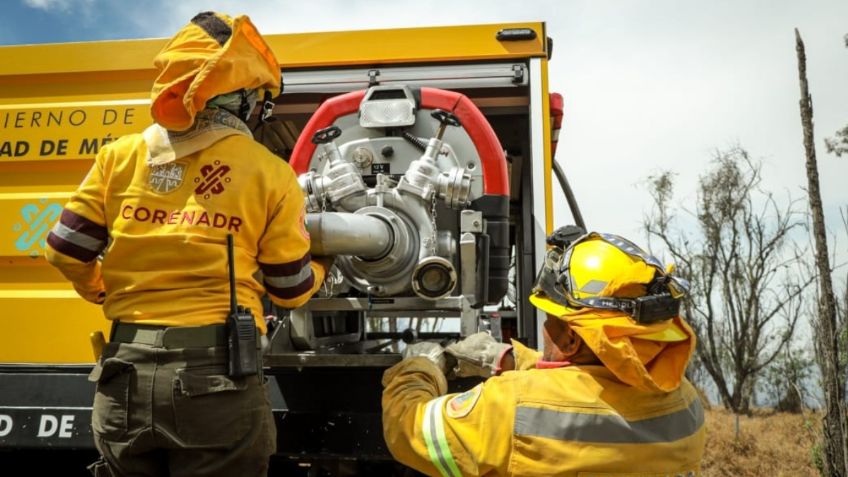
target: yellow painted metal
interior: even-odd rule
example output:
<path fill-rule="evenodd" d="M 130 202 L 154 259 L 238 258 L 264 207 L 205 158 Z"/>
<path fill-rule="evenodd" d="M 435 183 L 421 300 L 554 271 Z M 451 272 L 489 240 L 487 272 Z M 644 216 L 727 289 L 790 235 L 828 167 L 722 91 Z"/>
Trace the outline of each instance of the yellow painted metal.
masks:
<path fill-rule="evenodd" d="M 540 57 L 546 54 L 544 24 L 540 22 L 370 30 L 264 35 L 284 68 L 430 62 Z M 125 76 L 134 71 L 149 71 L 148 78 L 152 79 L 153 70 L 152 59 L 165 43 L 167 39 L 147 39 L 63 44 L 0 47 L 0 76 L 93 73 L 119 73 Z M 495 36 L 500 29 L 529 28 L 536 32 L 536 39 L 519 41 L 498 41 Z"/>
<path fill-rule="evenodd" d="M 469 61 L 518 58 L 540 57 L 545 55 L 545 37 L 542 23 L 514 23 L 485 25 L 355 31 L 326 32 L 316 35 L 311 33 L 271 36 L 269 42 L 282 65 L 292 67 L 408 63 L 446 61 Z M 497 42 L 496 35 L 498 31 L 506 28 L 530 28 L 537 32 L 535 40 Z M 298 47 L 309 44 L 308 48 Z"/>
<path fill-rule="evenodd" d="M 126 100 L 118 101 L 47 103 L 37 103 L 10 105 L 0 105 L 0 156 L 4 161 L 63 160 L 93 159 L 101 146 L 129 133 L 139 132 L 151 123 L 148 100 Z"/>
<path fill-rule="evenodd" d="M 544 190 L 545 212 L 546 236 L 553 232 L 553 209 L 552 176 L 553 164 L 551 140 L 552 136 L 550 106 L 547 60 L 543 58 L 541 67 L 542 73 L 541 81 L 543 94 L 542 93 L 543 128 L 544 170 Z"/>
<path fill-rule="evenodd" d="M 0 307 L 0 363 L 91 363 L 90 332 L 107 331 L 109 322 L 102 316 L 101 309 L 78 298 L 68 282 L 43 259 L 47 230 L 57 218 L 61 207 L 86 174 L 97 149 L 108 139 L 143 130 L 151 121 L 148 109 L 150 88 L 155 75 L 151 60 L 164 44 L 166 39 L 136 40 L 0 47 Z M 543 22 L 298 34 L 267 36 L 284 69 L 365 65 L 448 63 L 543 57 L 547 54 Z M 537 32 L 534 40 L 499 42 L 494 35 L 504 28 L 531 28 Z M 546 178 L 547 227 L 550 232 L 552 217 L 550 210 L 550 176 Z M 546 171 L 550 170 L 549 131 L 545 136 Z M 550 121 L 545 117 L 546 132 Z"/>
<path fill-rule="evenodd" d="M 62 194 L 58 197 L 46 197 L 38 193 L 34 193 L 28 197 L 17 194 L 10 197 L 0 196 L 0 256 L 6 257 L 27 256 L 36 257 L 43 254 L 44 241 L 49 230 L 58 219 L 62 211 L 63 204 L 67 198 L 67 194 Z"/>
<path fill-rule="evenodd" d="M 64 364 L 89 363 L 93 361 L 89 336 L 91 332 L 99 330 L 108 333 L 109 323 L 103 316 L 99 307 L 79 299 L 72 289 L 22 294 L 7 290 L 0 290 L 0 306 L 4 311 L 0 317 L 0 363 L 60 363 Z"/>

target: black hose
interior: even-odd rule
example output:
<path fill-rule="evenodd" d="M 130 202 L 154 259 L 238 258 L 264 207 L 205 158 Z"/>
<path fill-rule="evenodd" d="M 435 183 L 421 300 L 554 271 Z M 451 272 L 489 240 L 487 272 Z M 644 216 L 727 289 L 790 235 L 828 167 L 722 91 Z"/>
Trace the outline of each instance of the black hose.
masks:
<path fill-rule="evenodd" d="M 552 159 L 552 167 L 555 174 L 566 197 L 571 213 L 576 225 L 577 225 L 587 231 L 585 223 L 579 208 L 577 204 L 576 199 L 563 171 L 557 162 Z"/>

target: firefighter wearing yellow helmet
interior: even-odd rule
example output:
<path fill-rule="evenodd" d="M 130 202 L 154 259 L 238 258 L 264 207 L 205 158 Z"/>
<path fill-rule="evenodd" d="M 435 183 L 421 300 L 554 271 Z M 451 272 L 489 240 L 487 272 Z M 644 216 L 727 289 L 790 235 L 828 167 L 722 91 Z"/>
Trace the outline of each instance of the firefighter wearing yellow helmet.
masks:
<path fill-rule="evenodd" d="M 169 41 L 153 61 L 159 73 L 151 92 L 151 113 L 156 123 L 140 134 L 128 135 L 101 149 L 90 171 L 68 203 L 48 238 L 47 259 L 69 279 L 82 297 L 103 307 L 105 316 L 113 322 L 112 335 L 89 378 L 97 383 L 92 424 L 96 447 L 103 457 L 90 467 L 94 475 L 266 476 L 269 456 L 275 451 L 276 431 L 261 370 L 260 342 L 267 330 L 261 298 L 265 292 L 278 307 L 293 308 L 304 304 L 322 283 L 327 264 L 310 259 L 310 239 L 304 227 L 304 199 L 292 168 L 255 141 L 246 124 L 259 100 L 263 100 L 262 118 L 270 114 L 281 83 L 280 67 L 271 49 L 247 17 L 205 12 L 198 14 Z M 227 328 L 229 309 L 228 262 L 233 264 L 237 302 L 250 310 L 242 315 L 237 333 Z M 233 259 L 228 260 L 228 240 L 233 242 Z M 228 348 L 229 341 L 240 343 L 236 353 Z"/>
<path fill-rule="evenodd" d="M 407 347 L 404 360 L 384 373 L 383 424 L 387 446 L 399 461 L 429 475 L 449 477 L 493 475 L 550 476 L 698 476 L 705 440 L 703 409 L 697 393 L 683 375 L 695 345 L 695 335 L 679 315 L 679 305 L 687 284 L 666 272 L 657 260 L 625 239 L 607 233 L 573 234 L 575 228 L 558 231 L 549 238 L 550 247 L 529 301 L 548 316 L 544 326 L 544 351 L 540 353 L 514 341 L 509 346 L 481 332 L 443 349 L 436 343 L 420 342 Z M 494 376 L 467 392 L 446 395 L 446 376 Z"/>

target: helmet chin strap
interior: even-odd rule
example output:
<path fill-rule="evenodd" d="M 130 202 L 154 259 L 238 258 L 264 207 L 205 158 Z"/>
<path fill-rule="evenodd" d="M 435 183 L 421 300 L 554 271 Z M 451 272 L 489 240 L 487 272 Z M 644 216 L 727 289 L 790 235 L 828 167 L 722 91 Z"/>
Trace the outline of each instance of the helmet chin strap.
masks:
<path fill-rule="evenodd" d="M 252 112 L 252 108 L 249 100 L 248 99 L 248 94 L 246 89 L 242 89 L 240 92 L 241 98 L 241 102 L 239 108 L 239 118 L 246 122 L 248 121 Z"/>
<path fill-rule="evenodd" d="M 262 106 L 262 111 L 260 115 L 260 121 L 263 123 L 267 123 L 272 121 L 276 118 L 273 117 L 273 109 L 275 105 L 272 95 L 269 90 L 264 90 L 264 96 Z"/>

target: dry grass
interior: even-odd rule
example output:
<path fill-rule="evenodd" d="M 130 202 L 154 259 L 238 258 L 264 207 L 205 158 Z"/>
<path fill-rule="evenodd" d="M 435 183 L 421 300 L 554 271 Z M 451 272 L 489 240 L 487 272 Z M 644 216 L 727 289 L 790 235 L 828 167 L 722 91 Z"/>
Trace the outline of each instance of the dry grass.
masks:
<path fill-rule="evenodd" d="M 819 435 L 820 416 L 812 413 L 798 414 L 775 413 L 768 411 L 756 411 L 752 417 L 739 416 L 739 438 L 736 438 L 735 415 L 724 410 L 714 408 L 706 412 L 707 437 L 706 450 L 702 467 L 704 477 L 717 477 L 730 476 L 743 477 L 765 476 L 786 477 L 819 476 L 813 462 L 813 447 Z"/>

